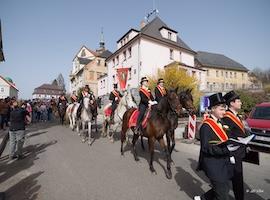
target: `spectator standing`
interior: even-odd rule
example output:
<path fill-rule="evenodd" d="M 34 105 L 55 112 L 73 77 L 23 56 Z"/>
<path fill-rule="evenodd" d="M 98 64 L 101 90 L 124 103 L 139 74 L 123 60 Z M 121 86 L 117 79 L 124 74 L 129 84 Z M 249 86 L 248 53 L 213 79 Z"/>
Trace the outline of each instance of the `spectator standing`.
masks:
<path fill-rule="evenodd" d="M 18 106 L 18 103 L 15 99 L 12 104 L 12 108 L 10 114 L 10 128 L 9 132 L 10 142 L 10 149 L 9 160 L 14 160 L 12 159 L 18 158 L 18 160 L 23 159 L 24 157 L 22 152 L 22 148 L 24 143 L 25 135 L 25 123 L 26 115 L 29 115 L 27 111 L 24 109 Z M 17 148 L 17 152 L 15 152 L 16 150 Z"/>

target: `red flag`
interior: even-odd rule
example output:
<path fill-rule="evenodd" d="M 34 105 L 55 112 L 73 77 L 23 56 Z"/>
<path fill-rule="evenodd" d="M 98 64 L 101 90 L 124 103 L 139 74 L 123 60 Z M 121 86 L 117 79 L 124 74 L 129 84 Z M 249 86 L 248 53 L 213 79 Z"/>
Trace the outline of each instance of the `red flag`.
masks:
<path fill-rule="evenodd" d="M 127 79 L 129 68 L 120 68 L 118 69 L 117 70 L 117 76 L 119 81 L 120 89 L 123 90 L 126 88 Z"/>

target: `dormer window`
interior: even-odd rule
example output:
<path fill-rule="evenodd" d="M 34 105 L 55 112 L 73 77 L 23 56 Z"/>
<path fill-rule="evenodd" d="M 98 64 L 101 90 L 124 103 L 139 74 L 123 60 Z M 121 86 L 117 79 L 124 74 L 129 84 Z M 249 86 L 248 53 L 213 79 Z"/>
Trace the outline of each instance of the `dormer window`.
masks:
<path fill-rule="evenodd" d="M 177 32 L 167 27 L 163 27 L 165 26 L 162 27 L 159 29 L 161 34 L 163 38 L 176 42 L 177 42 Z"/>

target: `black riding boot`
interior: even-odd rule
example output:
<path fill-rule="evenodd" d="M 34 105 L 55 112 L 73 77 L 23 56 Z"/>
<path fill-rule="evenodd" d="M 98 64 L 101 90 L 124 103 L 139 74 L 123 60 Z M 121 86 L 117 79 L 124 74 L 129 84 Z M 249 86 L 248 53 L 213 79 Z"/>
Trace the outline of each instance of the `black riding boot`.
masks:
<path fill-rule="evenodd" d="M 81 114 L 82 104 L 80 104 L 76 114 L 77 119 L 80 119 Z"/>

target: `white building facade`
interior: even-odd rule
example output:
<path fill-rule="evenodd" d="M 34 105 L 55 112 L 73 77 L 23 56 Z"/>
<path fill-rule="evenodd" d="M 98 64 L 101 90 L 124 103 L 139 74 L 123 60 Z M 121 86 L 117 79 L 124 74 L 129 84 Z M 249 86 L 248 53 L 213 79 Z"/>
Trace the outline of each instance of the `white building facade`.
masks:
<path fill-rule="evenodd" d="M 108 69 L 108 76 L 101 79 L 99 79 L 99 85 L 102 85 L 101 81 L 107 83 L 106 92 L 104 88 L 98 93 L 103 95 L 109 93 L 113 88 L 113 83 L 118 83 L 117 74 L 117 69 L 122 68 L 129 68 L 127 82 L 130 88 L 137 88 L 139 85 L 141 77 L 155 75 L 159 69 L 163 69 L 167 65 L 175 61 L 183 63 L 188 66 L 194 67 L 194 59 L 196 52 L 190 48 L 181 40 L 177 34 L 177 32 L 171 29 L 157 17 L 140 29 L 140 31 L 133 29 L 129 30 L 124 36 L 117 41 L 117 50 L 106 60 Z"/>
<path fill-rule="evenodd" d="M 95 59 L 96 55 L 97 54 L 84 46 L 81 47 L 81 48 L 74 58 L 72 62 L 72 69 L 70 73 L 70 93 L 73 93 L 77 91 L 77 90 L 85 85 L 84 72 L 84 67 L 90 62 Z"/>
<path fill-rule="evenodd" d="M 1 76 L 0 77 L 0 98 L 3 99 L 7 97 L 15 97 L 17 100 L 18 96 L 18 93 L 19 91 L 13 82 L 6 79 Z"/>

